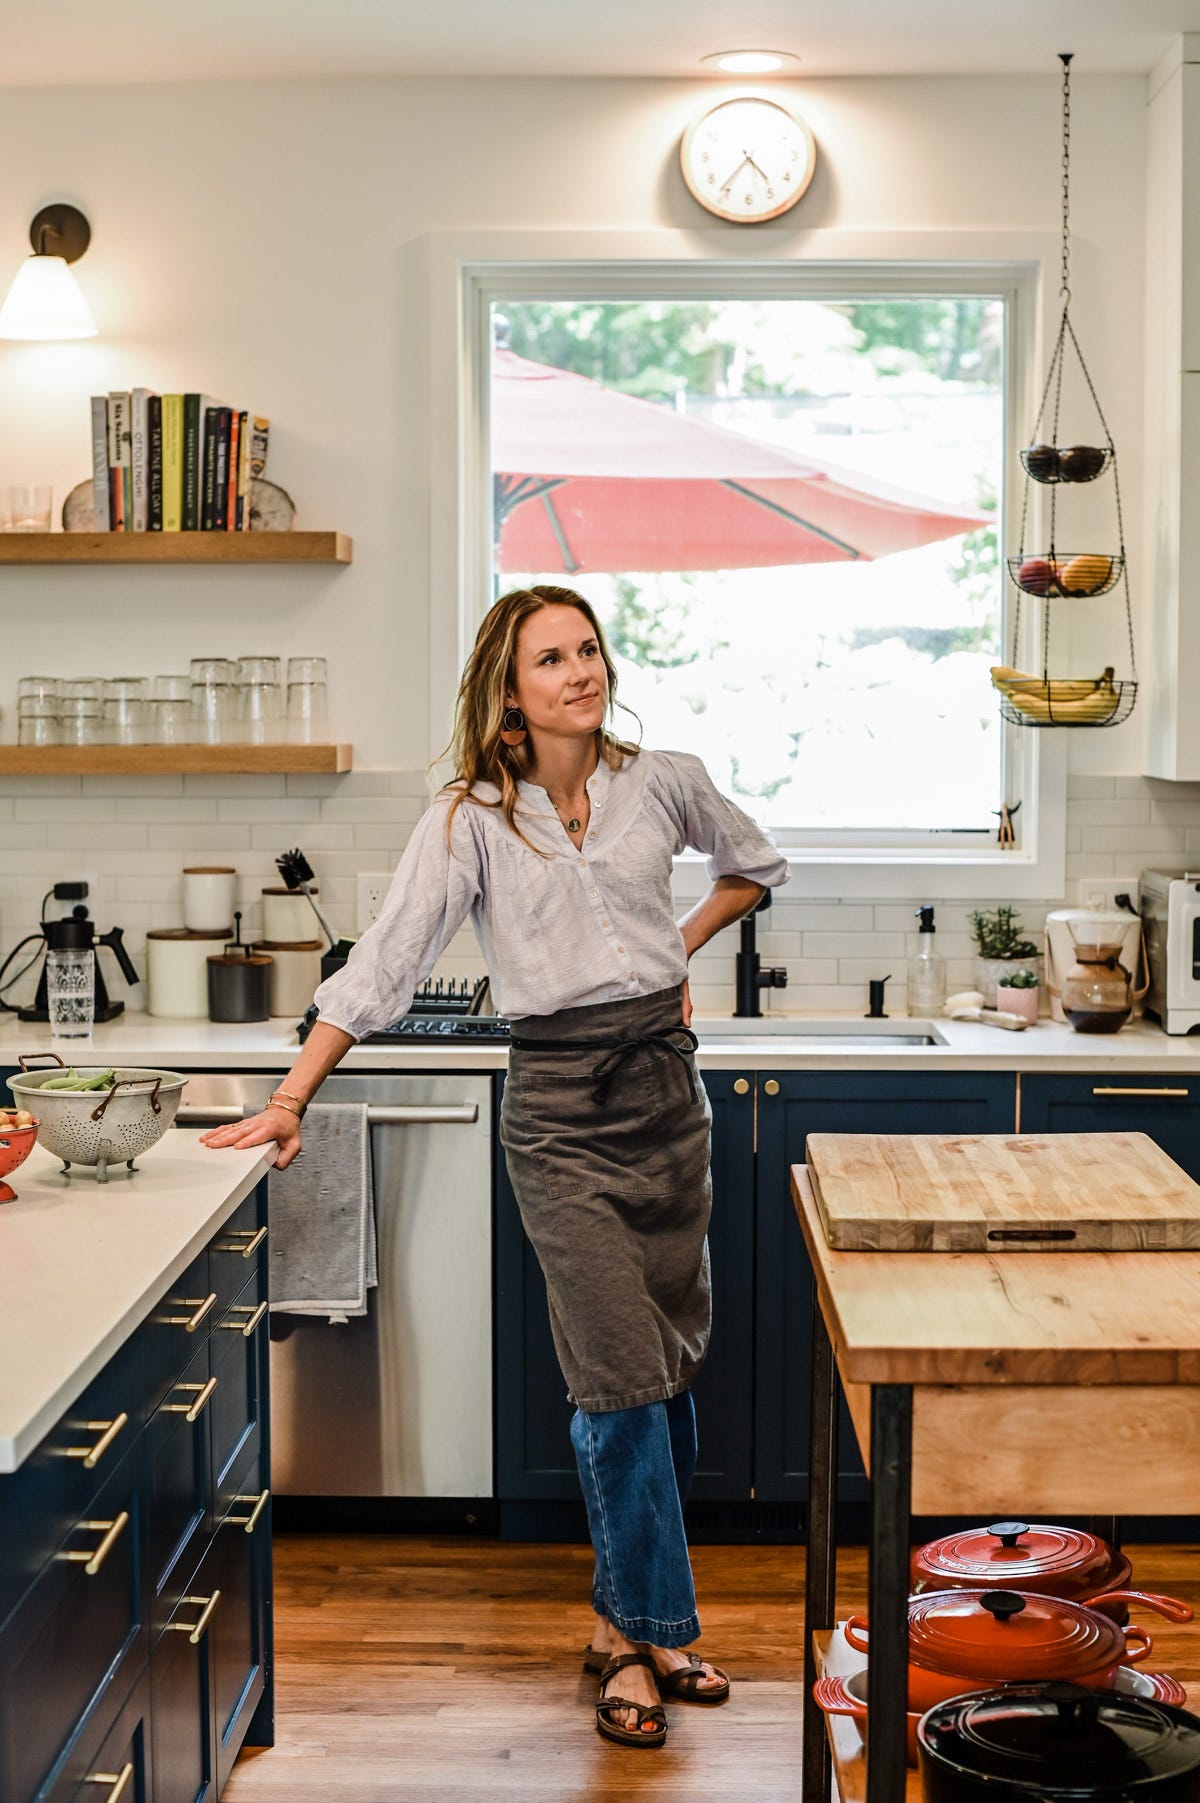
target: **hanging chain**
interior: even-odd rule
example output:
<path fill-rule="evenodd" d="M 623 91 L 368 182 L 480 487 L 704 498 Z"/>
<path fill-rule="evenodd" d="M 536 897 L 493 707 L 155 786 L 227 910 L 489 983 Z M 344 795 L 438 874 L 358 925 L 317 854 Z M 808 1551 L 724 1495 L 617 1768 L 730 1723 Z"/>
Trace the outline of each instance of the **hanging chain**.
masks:
<path fill-rule="evenodd" d="M 1070 134 L 1070 65 L 1073 53 L 1060 53 L 1063 69 L 1062 136 L 1062 213 L 1061 290 L 1065 303 L 1070 301 L 1069 260 L 1070 253 L 1069 222 Z"/>

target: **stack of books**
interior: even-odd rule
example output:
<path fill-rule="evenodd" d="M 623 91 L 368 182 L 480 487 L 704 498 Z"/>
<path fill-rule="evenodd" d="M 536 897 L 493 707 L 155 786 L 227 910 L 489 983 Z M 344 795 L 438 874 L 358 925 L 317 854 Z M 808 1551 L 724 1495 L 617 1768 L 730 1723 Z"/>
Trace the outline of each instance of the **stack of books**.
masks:
<path fill-rule="evenodd" d="M 94 526 L 100 531 L 246 531 L 250 529 L 250 483 L 265 474 L 270 420 L 230 407 L 204 394 L 158 394 L 143 388 L 91 397 Z"/>

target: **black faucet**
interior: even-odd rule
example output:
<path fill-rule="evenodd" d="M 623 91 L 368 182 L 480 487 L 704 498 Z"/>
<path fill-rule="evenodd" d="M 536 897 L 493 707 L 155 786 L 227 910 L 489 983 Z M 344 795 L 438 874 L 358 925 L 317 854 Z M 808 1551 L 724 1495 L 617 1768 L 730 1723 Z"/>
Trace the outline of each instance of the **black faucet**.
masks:
<path fill-rule="evenodd" d="M 741 945 L 735 960 L 735 990 L 736 994 L 735 1017 L 761 1017 L 759 990 L 766 987 L 785 988 L 788 982 L 788 973 L 785 967 L 762 967 L 756 944 L 755 915 L 771 906 L 771 891 L 767 890 L 758 903 L 740 922 Z"/>

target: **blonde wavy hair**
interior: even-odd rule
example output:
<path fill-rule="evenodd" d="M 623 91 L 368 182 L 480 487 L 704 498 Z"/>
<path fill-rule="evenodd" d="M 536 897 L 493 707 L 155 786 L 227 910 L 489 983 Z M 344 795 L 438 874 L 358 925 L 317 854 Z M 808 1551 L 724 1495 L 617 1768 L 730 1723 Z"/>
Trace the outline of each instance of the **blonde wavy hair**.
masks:
<path fill-rule="evenodd" d="M 480 806 L 499 808 L 512 831 L 537 851 L 515 823 L 519 781 L 525 777 L 530 763 L 529 741 L 513 746 L 503 743 L 501 731 L 507 696 L 515 691 L 517 639 L 524 622 L 549 605 L 573 606 L 585 617 L 597 641 L 607 676 L 607 717 L 596 733 L 599 754 L 612 769 L 619 769 L 625 758 L 638 755 L 639 745 L 620 739 L 609 727 L 616 702 L 617 674 L 602 628 L 590 604 L 575 591 L 551 584 L 512 590 L 496 601 L 480 626 L 472 653 L 466 662 L 456 700 L 452 740 L 435 763 L 451 757 L 455 774 L 440 793 L 454 792 L 446 826 L 448 844 L 456 810 L 468 800 Z M 475 793 L 475 784 L 488 781 L 500 790 L 499 801 L 489 801 Z"/>

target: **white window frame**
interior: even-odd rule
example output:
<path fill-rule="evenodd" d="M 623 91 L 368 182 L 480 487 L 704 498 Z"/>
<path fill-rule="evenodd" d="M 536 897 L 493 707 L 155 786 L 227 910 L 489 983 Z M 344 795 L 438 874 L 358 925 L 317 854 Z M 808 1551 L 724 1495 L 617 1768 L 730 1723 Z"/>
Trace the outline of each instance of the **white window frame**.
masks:
<path fill-rule="evenodd" d="M 467 651 L 491 594 L 491 494 L 488 443 L 490 305 L 504 298 L 697 298 L 732 294 L 746 299 L 846 297 L 848 284 L 855 295 L 985 293 L 1006 300 L 1006 465 L 1013 466 L 1022 431 L 1033 413 L 1036 358 L 1047 337 L 1049 290 L 1057 242 L 1046 233 L 778 233 L 736 227 L 714 232 L 445 233 L 427 239 L 430 361 L 431 537 L 430 688 L 433 724 L 446 720 Z M 1066 735 L 1009 728 L 1004 749 L 1005 794 L 1022 800 L 1020 849 L 1005 850 L 976 836 L 945 833 L 786 834 L 793 896 L 909 896 L 934 878 L 941 898 L 1045 899 L 1065 892 Z M 1006 550 L 1016 545 L 1021 485 L 1007 466 L 1000 511 Z M 677 862 L 676 889 L 682 898 L 706 888 L 702 860 L 685 857 Z M 1019 658 L 1036 657 L 1034 608 L 1024 610 Z"/>

